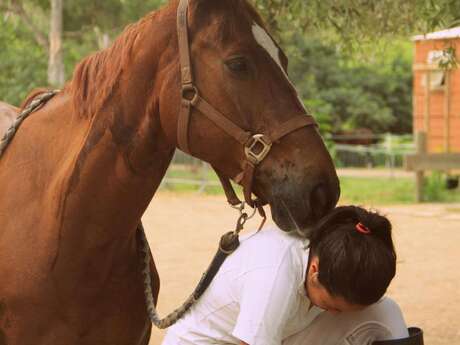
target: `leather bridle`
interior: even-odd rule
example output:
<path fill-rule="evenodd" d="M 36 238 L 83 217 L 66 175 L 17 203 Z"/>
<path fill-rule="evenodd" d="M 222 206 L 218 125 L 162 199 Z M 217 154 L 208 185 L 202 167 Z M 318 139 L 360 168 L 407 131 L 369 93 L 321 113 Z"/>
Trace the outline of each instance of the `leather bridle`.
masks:
<path fill-rule="evenodd" d="M 182 151 L 191 154 L 188 135 L 192 108 L 196 109 L 243 146 L 246 159 L 244 170 L 234 178 L 234 181 L 243 186 L 245 202 L 252 207 L 261 207 L 261 201 L 252 199 L 252 188 L 255 169 L 265 158 L 269 153 L 273 144 L 277 143 L 283 137 L 301 128 L 309 126 L 317 126 L 316 122 L 312 116 L 307 114 L 296 116 L 282 124 L 274 131 L 264 134 L 253 134 L 242 129 L 201 97 L 199 91 L 194 82 L 191 60 L 191 53 L 188 32 L 188 14 L 189 0 L 180 0 L 177 12 L 177 26 L 181 76 L 181 102 L 177 134 L 178 146 Z M 229 178 L 225 176 L 214 167 L 225 191 L 228 201 L 232 205 L 242 204 L 232 186 Z"/>

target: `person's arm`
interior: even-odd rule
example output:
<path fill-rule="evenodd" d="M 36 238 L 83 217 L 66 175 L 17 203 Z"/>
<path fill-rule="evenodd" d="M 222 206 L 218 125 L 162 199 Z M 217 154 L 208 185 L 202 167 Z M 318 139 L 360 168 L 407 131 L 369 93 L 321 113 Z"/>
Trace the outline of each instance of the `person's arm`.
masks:
<path fill-rule="evenodd" d="M 240 345 L 250 345 L 244 342 L 240 342 Z"/>

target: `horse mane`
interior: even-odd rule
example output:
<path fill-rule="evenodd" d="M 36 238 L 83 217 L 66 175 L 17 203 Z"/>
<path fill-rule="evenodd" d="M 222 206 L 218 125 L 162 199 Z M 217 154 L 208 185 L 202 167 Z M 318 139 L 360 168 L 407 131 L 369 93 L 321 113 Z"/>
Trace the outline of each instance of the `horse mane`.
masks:
<path fill-rule="evenodd" d="M 133 47 L 136 40 L 142 31 L 145 25 L 155 16 L 156 12 L 152 12 L 136 23 L 127 26 L 120 36 L 116 39 L 110 47 L 104 50 L 95 53 L 89 56 L 80 62 L 75 69 L 72 80 L 67 84 L 66 89 L 70 94 L 73 100 L 75 107 L 81 116 L 86 117 L 91 117 L 101 108 L 111 95 L 115 88 L 120 78 L 122 72 L 131 60 Z"/>

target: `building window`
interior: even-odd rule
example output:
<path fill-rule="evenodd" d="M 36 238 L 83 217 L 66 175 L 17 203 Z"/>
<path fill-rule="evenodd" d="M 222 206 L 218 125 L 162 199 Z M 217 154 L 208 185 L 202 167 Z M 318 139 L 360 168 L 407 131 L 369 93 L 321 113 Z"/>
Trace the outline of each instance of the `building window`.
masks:
<path fill-rule="evenodd" d="M 449 48 L 444 50 L 434 50 L 429 52 L 427 58 L 427 65 L 431 68 L 423 75 L 421 82 L 423 88 L 426 88 L 427 80 L 427 74 L 430 73 L 430 90 L 434 91 L 437 90 L 444 90 L 446 81 L 446 69 L 441 66 L 448 66 L 451 62 L 453 58 L 452 52 Z"/>

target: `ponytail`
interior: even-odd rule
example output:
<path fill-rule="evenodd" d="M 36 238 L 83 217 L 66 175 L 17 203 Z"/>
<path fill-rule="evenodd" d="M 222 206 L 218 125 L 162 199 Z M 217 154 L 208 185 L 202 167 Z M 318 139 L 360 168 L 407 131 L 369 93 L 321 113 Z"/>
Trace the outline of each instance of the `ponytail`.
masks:
<path fill-rule="evenodd" d="M 360 207 L 354 206 L 345 206 L 337 208 L 319 222 L 309 235 L 311 255 L 319 258 L 319 281 L 331 295 L 342 297 L 350 303 L 363 305 L 367 305 L 377 302 L 384 294 L 396 271 L 396 255 L 391 234 L 392 229 L 391 224 L 387 218 L 375 212 L 368 211 Z"/>

